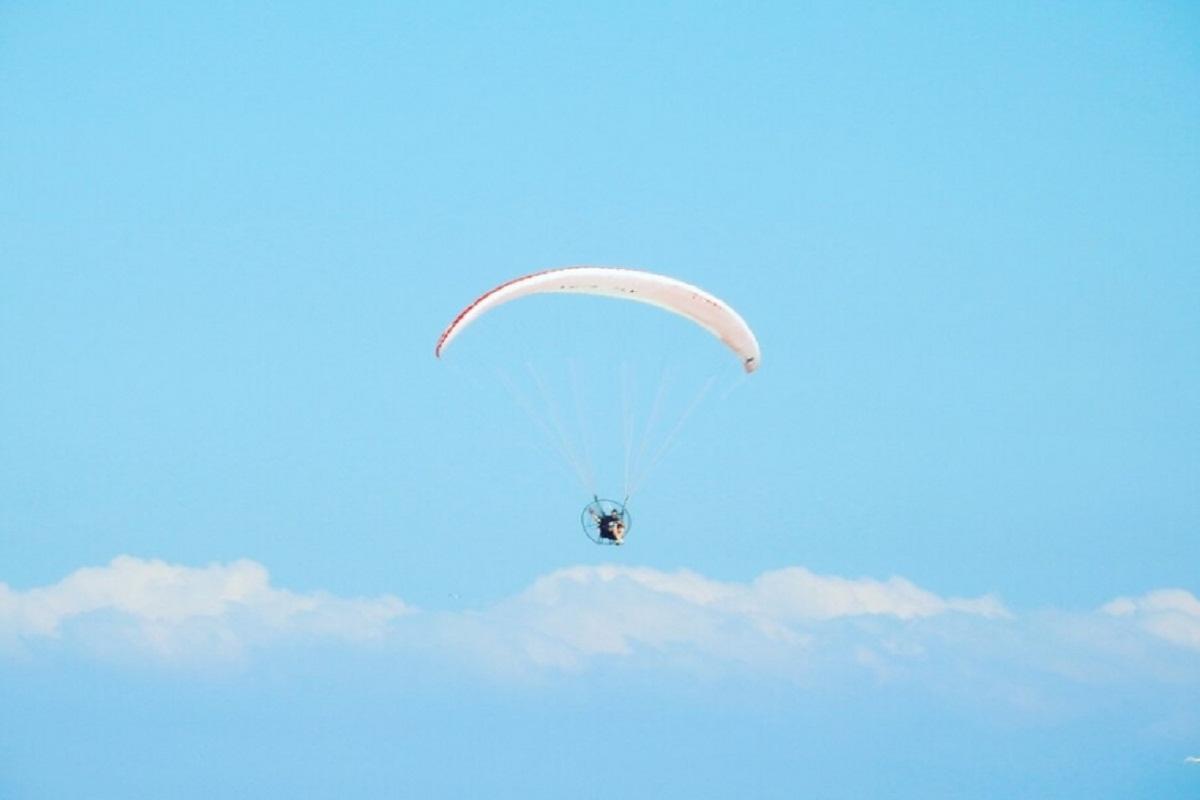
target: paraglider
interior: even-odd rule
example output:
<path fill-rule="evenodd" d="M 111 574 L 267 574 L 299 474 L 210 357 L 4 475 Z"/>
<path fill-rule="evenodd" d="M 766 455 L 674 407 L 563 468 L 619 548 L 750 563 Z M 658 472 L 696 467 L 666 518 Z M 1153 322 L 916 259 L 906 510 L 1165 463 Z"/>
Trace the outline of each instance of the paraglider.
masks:
<path fill-rule="evenodd" d="M 594 496 L 593 501 L 586 506 L 581 515 L 581 521 L 585 533 L 595 544 L 623 545 L 625 536 L 632 525 L 632 520 L 624 504 Z"/>
<path fill-rule="evenodd" d="M 740 315 L 720 299 L 698 287 L 672 277 L 636 269 L 608 267 L 581 266 L 550 269 L 522 276 L 503 283 L 481 295 L 456 315 L 437 340 L 435 356 L 440 358 L 450 345 L 468 326 L 493 309 L 523 297 L 539 294 L 579 294 L 600 296 L 652 305 L 685 318 L 708 331 L 736 355 L 746 374 L 752 373 L 761 366 L 761 353 L 754 332 Z M 596 493 L 580 515 L 585 534 L 596 544 L 622 545 L 633 523 L 625 506 L 631 493 L 627 475 L 626 496 L 623 502 L 601 499 Z M 570 447 L 563 447 L 563 455 L 572 461 Z"/>
<path fill-rule="evenodd" d="M 739 357 L 747 374 L 754 371 L 761 365 L 761 353 L 754 333 L 738 313 L 714 296 L 697 287 L 673 278 L 640 270 L 606 267 L 569 267 L 542 271 L 508 281 L 483 294 L 459 313 L 441 335 L 435 348 L 435 355 L 439 358 L 452 341 L 469 325 L 490 310 L 519 298 L 535 294 L 566 293 L 599 295 L 654 305 L 689 319 L 712 333 Z"/>

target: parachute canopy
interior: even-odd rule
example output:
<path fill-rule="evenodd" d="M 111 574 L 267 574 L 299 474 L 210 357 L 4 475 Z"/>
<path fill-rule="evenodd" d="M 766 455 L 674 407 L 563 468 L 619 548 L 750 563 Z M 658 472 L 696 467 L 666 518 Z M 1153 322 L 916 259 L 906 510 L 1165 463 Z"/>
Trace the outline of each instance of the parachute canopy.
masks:
<path fill-rule="evenodd" d="M 460 312 L 440 336 L 434 353 L 438 358 L 457 335 L 474 321 L 494 308 L 524 296 L 547 293 L 591 294 L 650 304 L 682 316 L 708 330 L 737 355 L 748 373 L 756 370 L 761 362 L 760 350 L 754 333 L 740 315 L 716 297 L 695 286 L 673 278 L 645 271 L 623 268 L 582 266 L 546 270 L 513 279 L 485 293 Z"/>

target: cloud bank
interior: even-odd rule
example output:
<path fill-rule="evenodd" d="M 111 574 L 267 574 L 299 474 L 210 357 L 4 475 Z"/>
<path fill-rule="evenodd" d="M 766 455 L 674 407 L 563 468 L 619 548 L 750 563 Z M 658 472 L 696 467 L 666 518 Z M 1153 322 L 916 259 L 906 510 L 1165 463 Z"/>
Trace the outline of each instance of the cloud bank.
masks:
<path fill-rule="evenodd" d="M 943 598 L 899 577 L 884 581 L 818 575 L 797 566 L 766 572 L 748 583 L 720 582 L 686 570 L 667 572 L 646 568 L 608 566 L 566 568 L 537 579 L 528 589 L 479 613 L 444 620 L 446 627 L 458 631 L 457 640 L 480 650 L 491 663 L 519 670 L 527 664 L 577 670 L 598 658 L 655 659 L 696 664 L 734 663 L 774 672 L 810 666 L 818 650 L 840 636 L 845 627 L 878 624 L 883 629 L 948 615 L 998 621 L 1011 616 L 996 597 Z M 862 634 L 860 644 L 876 644 L 874 635 Z"/>
<path fill-rule="evenodd" d="M 853 675 L 883 682 L 951 665 L 962 674 L 992 673 L 1005 676 L 1028 669 L 1074 682 L 1200 678 L 1200 600 L 1183 589 L 1162 589 L 1137 597 L 1119 597 L 1090 613 L 1047 612 L 1018 615 L 993 596 L 946 598 L 897 576 L 885 580 L 820 575 L 797 566 L 768 571 L 747 582 L 718 581 L 693 572 L 606 565 L 569 567 L 540 577 L 522 592 L 483 608 L 461 611 L 421 611 L 392 596 L 347 599 L 322 592 L 300 593 L 274 586 L 264 566 L 247 560 L 195 568 L 121 555 L 105 566 L 82 568 L 53 584 L 19 591 L 0 583 L 0 654 L 32 656 L 56 648 L 100 658 L 137 659 L 166 664 L 242 660 L 252 653 L 295 644 L 378 649 L 395 658 L 417 653 L 505 675 L 582 671 L 595 667 L 659 665 L 696 672 L 729 671 L 826 684 Z"/>
<path fill-rule="evenodd" d="M 237 658 L 255 646 L 292 639 L 330 639 L 361 642 L 383 638 L 391 621 L 411 611 L 401 600 L 389 596 L 373 599 L 344 599 L 325 593 L 300 594 L 271 586 L 267 569 L 249 559 L 197 568 L 121 555 L 104 567 L 81 568 L 53 585 L 20 592 L 0 583 L 0 644 L 71 639 L 90 650 L 117 653 L 139 652 L 157 659 L 172 660 Z"/>
<path fill-rule="evenodd" d="M 1131 620 L 1150 634 L 1184 648 L 1200 651 L 1200 600 L 1189 592 L 1178 589 L 1166 589 L 1150 592 L 1138 598 L 1120 597 L 1103 606 L 1103 612 L 1113 617 Z"/>

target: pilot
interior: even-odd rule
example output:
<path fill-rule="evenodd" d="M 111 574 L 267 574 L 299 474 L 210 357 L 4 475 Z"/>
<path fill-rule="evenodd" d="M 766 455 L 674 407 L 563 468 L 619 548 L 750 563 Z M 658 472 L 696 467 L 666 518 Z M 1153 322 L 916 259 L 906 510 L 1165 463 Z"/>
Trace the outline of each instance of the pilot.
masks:
<path fill-rule="evenodd" d="M 598 518 L 599 530 L 600 538 L 611 541 L 618 545 L 622 544 L 626 529 L 626 525 L 622 516 L 618 511 L 614 510 L 604 514 Z"/>

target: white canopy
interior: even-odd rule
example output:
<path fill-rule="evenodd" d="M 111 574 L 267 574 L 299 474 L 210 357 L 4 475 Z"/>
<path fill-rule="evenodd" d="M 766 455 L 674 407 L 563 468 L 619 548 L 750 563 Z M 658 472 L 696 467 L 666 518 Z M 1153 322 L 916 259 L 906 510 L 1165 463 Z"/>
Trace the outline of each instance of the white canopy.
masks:
<path fill-rule="evenodd" d="M 716 297 L 695 286 L 673 278 L 645 271 L 622 268 L 581 266 L 545 270 L 508 281 L 485 293 L 460 312 L 440 336 L 434 354 L 439 357 L 454 338 L 471 323 L 494 308 L 527 295 L 547 293 L 573 293 L 598 295 L 650 304 L 682 316 L 701 326 L 718 338 L 738 356 L 747 372 L 752 372 L 760 366 L 761 356 L 755 335 L 740 315 Z"/>

